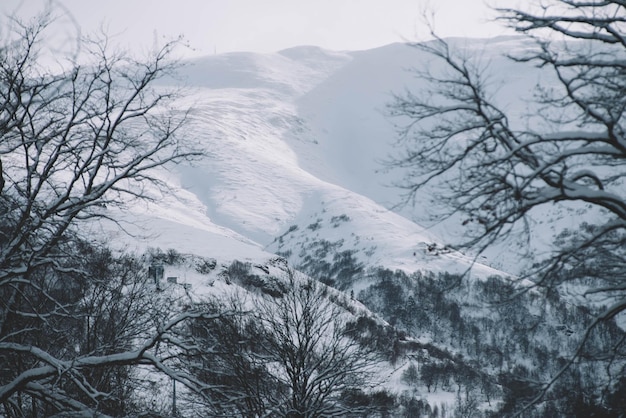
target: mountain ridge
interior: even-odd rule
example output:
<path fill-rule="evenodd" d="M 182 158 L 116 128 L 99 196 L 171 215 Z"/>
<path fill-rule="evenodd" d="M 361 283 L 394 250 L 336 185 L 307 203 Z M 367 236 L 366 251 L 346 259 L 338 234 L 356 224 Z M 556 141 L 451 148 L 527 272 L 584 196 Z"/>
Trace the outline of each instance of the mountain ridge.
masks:
<path fill-rule="evenodd" d="M 320 212 L 323 208 L 309 209 L 313 205 L 331 199 L 338 193 L 362 195 L 379 206 L 378 211 L 403 215 L 410 223 L 420 209 L 406 207 L 398 209 L 400 190 L 392 186 L 399 178 L 397 173 L 387 174 L 383 162 L 394 150 L 395 128 L 383 111 L 393 91 L 415 80 L 406 68 L 418 65 L 423 56 L 405 44 L 397 43 L 371 50 L 352 52 L 334 52 L 311 46 L 297 47 L 270 54 L 232 53 L 200 58 L 183 67 L 178 77 L 186 81 L 190 94 L 184 101 L 192 107 L 191 126 L 187 135 L 202 145 L 209 157 L 190 167 L 177 167 L 173 169 L 176 184 L 206 209 L 204 214 L 198 215 L 249 238 L 263 248 L 273 249 L 272 242 L 306 213 Z M 436 238 L 441 232 L 435 228 L 426 239 L 413 243 L 436 242 L 442 248 L 449 237 Z M 336 207 L 333 216 L 350 215 L 349 211 Z M 419 262 L 405 264 L 407 271 L 420 268 Z M 400 252 L 412 254 L 415 248 L 409 246 Z M 394 258 L 388 254 L 381 255 L 376 260 Z M 385 236 L 393 236 L 394 232 L 385 229 Z M 425 229 L 416 224 L 415 231 Z M 304 68 L 304 73 L 291 74 Z"/>

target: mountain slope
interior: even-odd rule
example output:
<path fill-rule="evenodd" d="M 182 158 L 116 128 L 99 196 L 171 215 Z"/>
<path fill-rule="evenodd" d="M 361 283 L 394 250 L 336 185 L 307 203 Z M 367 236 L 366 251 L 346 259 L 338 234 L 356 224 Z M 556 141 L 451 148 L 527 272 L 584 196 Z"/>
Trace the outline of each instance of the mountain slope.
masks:
<path fill-rule="evenodd" d="M 211 56 L 189 62 L 178 75 L 187 85 L 181 106 L 190 106 L 192 119 L 187 136 L 206 150 L 208 156 L 193 166 L 174 167 L 167 178 L 182 190 L 191 193 L 206 210 L 192 215 L 234 231 L 271 251 L 280 250 L 271 243 L 295 224 L 302 228 L 315 222 L 314 214 L 331 209 L 331 217 L 345 215 L 355 219 L 350 208 L 337 203 L 331 208 L 324 208 L 322 202 L 336 201 L 337 193 L 346 195 L 344 202 L 366 198 L 378 205 L 377 209 L 361 211 L 358 235 L 376 237 L 378 249 L 389 248 L 389 252 L 380 252 L 376 259 L 393 260 L 413 253 L 417 244 L 433 241 L 454 246 L 463 241 L 467 226 L 458 214 L 443 221 L 436 219 L 443 209 L 429 188 L 420 192 L 412 204 L 404 205 L 404 191 L 396 185 L 407 176 L 407 170 L 391 169 L 384 163 L 402 150 L 394 146 L 397 134 L 394 124 L 401 125 L 407 121 L 388 118 L 386 108 L 394 94 L 409 90 L 419 95 L 425 84 L 411 69 L 426 67 L 435 74 L 441 66 L 419 50 L 402 43 L 370 50 L 354 52 L 332 52 L 313 47 L 298 47 L 272 54 L 236 53 Z M 486 68 L 485 76 L 494 90 L 493 100 L 519 119 L 511 122 L 521 126 L 539 123 L 529 103 L 538 84 L 549 85 L 554 76 L 529 64 L 513 64 L 505 55 L 519 53 L 531 48 L 531 42 L 516 36 L 490 39 L 450 39 L 451 46 Z M 559 205 L 534 214 L 530 219 L 531 245 L 513 237 L 486 250 L 479 261 L 503 271 L 519 275 L 532 259 L 527 255 L 542 256 L 548 254 L 555 236 L 564 228 L 576 228 L 587 208 L 577 205 Z M 395 216 L 396 213 L 417 224 L 415 231 L 428 231 L 428 238 L 411 238 L 400 246 L 382 244 L 404 234 L 405 227 L 375 230 L 376 219 Z M 420 259 L 402 263 L 407 270 L 427 268 Z M 301 240 L 283 244 L 301 248 Z M 443 263 L 440 268 L 458 270 Z M 550 230 L 543 226 L 550 219 Z M 586 219 L 594 219 L 591 212 Z"/>
<path fill-rule="evenodd" d="M 463 235 L 460 222 L 429 225 L 428 230 L 412 222 L 413 217 L 426 223 L 430 218 L 431 197 L 425 196 L 416 206 L 389 210 L 402 201 L 402 190 L 392 186 L 404 173 L 384 171 L 383 161 L 394 151 L 393 144 L 396 136 L 392 122 L 383 114 L 392 92 L 407 88 L 419 90 L 420 82 L 407 70 L 427 60 L 423 54 L 401 43 L 373 50 L 347 53 L 328 52 L 314 47 L 298 47 L 272 54 L 235 53 L 207 57 L 192 62 L 178 75 L 188 83 L 183 105 L 190 105 L 192 118 L 187 136 L 205 149 L 208 157 L 192 166 L 174 167 L 167 180 L 182 192 L 190 194 L 204 210 L 193 210 L 178 219 L 189 217 L 230 229 L 271 251 L 285 251 L 285 247 L 292 247 L 293 262 L 297 264 L 296 249 L 304 247 L 303 240 L 314 238 L 284 233 L 295 224 L 303 230 L 327 210 L 329 219 L 345 215 L 353 220 L 344 232 L 363 242 L 370 240 L 374 245 L 356 245 L 344 236 L 344 249 L 368 251 L 367 260 L 407 270 L 432 269 L 439 271 L 463 271 L 474 261 L 459 254 L 449 254 L 439 259 L 418 256 L 423 248 L 436 242 L 439 247 Z M 482 41 L 458 41 L 486 56 L 495 69 L 506 64 L 501 52 L 526 47 L 517 37 L 486 42 Z M 503 94 L 510 95 L 514 106 L 522 106 L 523 99 L 510 92 L 533 83 L 533 71 L 518 78 L 519 86 L 508 84 Z M 316 233 L 326 241 L 339 233 L 333 227 Z M 495 258 L 488 261 L 506 270 L 505 261 Z M 283 236 L 281 247 L 272 244 L 278 236 Z M 166 209 L 158 217 L 168 218 Z M 173 208 L 165 201 L 161 208 Z M 485 269 L 485 275 L 496 271 Z"/>
<path fill-rule="evenodd" d="M 293 48 L 273 54 L 236 53 L 201 58 L 182 68 L 176 79 L 167 80 L 164 87 L 180 87 L 177 80 L 186 80 L 179 106 L 190 109 L 185 134 L 187 140 L 206 154 L 194 163 L 175 165 L 154 174 L 164 186 L 144 185 L 141 191 L 150 201 L 130 202 L 126 211 L 109 212 L 119 224 L 84 225 L 83 233 L 105 237 L 114 246 L 138 251 L 144 264 L 166 264 L 167 277 L 192 286 L 167 285 L 194 303 L 209 295 L 222 300 L 232 291 L 245 296 L 261 294 L 278 299 L 290 289 L 278 279 L 293 267 L 337 289 L 323 291 L 329 300 L 351 312 L 358 334 L 387 356 L 390 379 L 386 386 L 400 397 L 469 408 L 466 417 L 491 408 L 490 397 L 501 399 L 512 409 L 522 393 L 533 392 L 528 380 L 546 381 L 560 371 L 584 334 L 594 314 L 539 288 L 503 305 L 502 298 L 515 292 L 515 284 L 503 272 L 518 274 L 531 259 L 519 258 L 526 250 L 544 252 L 559 229 L 593 215 L 577 206 L 559 207 L 537 214 L 530 220 L 536 233 L 530 249 L 513 238 L 477 259 L 454 248 L 465 232 L 464 220 L 456 215 L 437 223 L 432 218 L 441 207 L 428 189 L 419 193 L 413 205 L 397 207 L 403 192 L 392 185 L 408 174 L 404 170 L 386 170 L 383 161 L 393 154 L 396 131 L 383 110 L 394 92 L 407 88 L 419 95 L 424 83 L 405 69 L 429 63 L 425 54 L 400 43 L 368 51 L 337 53 L 310 47 Z M 491 82 L 500 86 L 494 99 L 523 116 L 535 82 L 550 79 L 528 65 L 522 74 L 513 72 L 503 53 L 525 50 L 529 44 L 519 38 L 500 38 L 492 40 L 451 40 L 451 44 L 464 47 L 466 53 L 490 63 Z M 596 397 L 619 363 L 600 372 L 587 367 L 576 368 L 564 385 L 575 382 L 587 396 Z M 592 349 L 614 346 L 622 333 L 611 321 L 594 336 Z M 549 222 L 555 229 L 542 231 L 542 222 Z M 568 210 L 580 216 L 567 218 Z M 533 122 L 520 116 L 521 123 Z"/>

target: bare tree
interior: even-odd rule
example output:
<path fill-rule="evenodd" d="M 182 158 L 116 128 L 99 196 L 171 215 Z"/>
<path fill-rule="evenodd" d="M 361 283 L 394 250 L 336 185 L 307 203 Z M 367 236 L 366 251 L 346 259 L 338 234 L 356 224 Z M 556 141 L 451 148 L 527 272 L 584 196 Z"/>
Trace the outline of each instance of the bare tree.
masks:
<path fill-rule="evenodd" d="M 516 30 L 534 39 L 536 47 L 510 59 L 522 66 L 531 62 L 553 74 L 557 83 L 539 90 L 537 96 L 537 113 L 531 116 L 536 123 L 523 124 L 496 102 L 485 68 L 452 48 L 448 42 L 439 38 L 416 46 L 444 65 L 442 71 L 418 73 L 430 84 L 428 89 L 396 97 L 390 108 L 391 114 L 410 120 L 400 131 L 406 153 L 392 164 L 410 169 L 404 185 L 411 199 L 421 189 L 433 184 L 440 185 L 438 197 L 451 210 L 442 216 L 463 213 L 468 238 L 464 245 L 482 250 L 515 233 L 519 240 L 529 239 L 533 226 L 527 222 L 529 215 L 549 205 L 579 205 L 591 214 L 577 230 L 564 230 L 557 239 L 551 253 L 522 276 L 531 279 L 520 290 L 548 288 L 557 289 L 566 282 L 583 285 L 591 308 L 600 298 L 605 307 L 589 325 L 569 363 L 543 386 L 540 397 L 571 364 L 582 357 L 609 359 L 609 374 L 623 375 L 626 335 L 603 353 L 585 353 L 585 343 L 599 322 L 611 321 L 626 308 L 626 123 L 626 2 L 619 0 L 551 0 L 530 3 L 522 9 L 497 9 L 503 21 Z"/>
<path fill-rule="evenodd" d="M 0 193 L 0 414 L 23 417 L 26 397 L 33 401 L 32 414 L 36 416 L 36 403 L 44 404 L 47 411 L 98 411 L 106 400 L 119 395 L 111 374 L 117 372 L 122 377 L 124 366 L 146 364 L 198 390 L 204 385 L 191 378 L 177 374 L 170 354 L 188 349 L 174 337 L 177 327 L 192 318 L 217 316 L 193 310 L 184 313 L 154 314 L 162 311 L 147 298 L 140 264 L 133 264 L 125 269 L 112 269 L 102 264 L 100 273 L 92 271 L 89 263 L 79 263 L 86 247 L 80 247 L 80 221 L 109 217 L 107 207 L 123 205 L 130 198 L 144 198 L 144 184 L 158 184 L 153 170 L 198 155 L 180 139 L 187 114 L 171 110 L 172 94 L 153 88 L 154 82 L 176 67 L 169 58 L 177 42 L 168 43 L 149 59 L 140 61 L 108 51 L 106 41 L 84 41 L 80 65 L 69 56 L 62 71 L 53 72 L 39 61 L 50 20 L 46 14 L 33 24 L 24 24 L 14 18 L 11 35 L 0 48 L 0 154 L 2 179 Z"/>
<path fill-rule="evenodd" d="M 288 390 L 285 398 L 280 401 L 272 415 L 299 418 L 363 415 L 364 411 L 350 410 L 342 402 L 340 397 L 351 390 L 363 389 L 367 383 L 371 385 L 376 357 L 371 349 L 363 347 L 351 335 L 345 324 L 345 312 L 336 304 L 331 302 L 321 286 L 312 280 L 296 280 L 290 271 L 289 290 L 279 299 L 261 301 L 255 314 L 267 333 L 262 341 L 268 359 L 274 370 L 273 374 Z"/>
<path fill-rule="evenodd" d="M 349 397 L 357 392 L 365 397 L 369 386 L 374 385 L 376 367 L 381 360 L 371 348 L 361 345 L 357 338 L 358 332 L 347 326 L 350 314 L 330 300 L 324 288 L 313 280 L 299 277 L 289 270 L 284 288 L 280 295 L 251 296 L 245 301 L 236 294 L 228 304 L 212 309 L 217 312 L 232 311 L 240 315 L 223 316 L 220 320 L 194 322 L 195 345 L 200 349 L 189 356 L 188 362 L 196 376 L 215 385 L 215 390 L 205 392 L 205 407 L 209 414 L 217 416 L 266 417 L 298 417 L 369 416 L 377 408 L 369 404 L 361 405 L 349 404 Z"/>
<path fill-rule="evenodd" d="M 183 362 L 187 371 L 201 380 L 213 384 L 213 389 L 205 392 L 199 397 L 194 392 L 183 400 L 194 409 L 194 405 L 200 405 L 200 415 L 232 417 L 260 417 L 265 415 L 269 405 L 273 404 L 283 389 L 266 368 L 266 362 L 259 342 L 263 333 L 258 323 L 245 307 L 244 296 L 236 293 L 225 301 L 221 299 L 203 303 L 201 308 L 208 312 L 220 313 L 228 310 L 235 314 L 209 320 L 199 319 L 189 324 L 189 329 L 186 333 L 189 340 L 198 349 L 187 352 Z"/>

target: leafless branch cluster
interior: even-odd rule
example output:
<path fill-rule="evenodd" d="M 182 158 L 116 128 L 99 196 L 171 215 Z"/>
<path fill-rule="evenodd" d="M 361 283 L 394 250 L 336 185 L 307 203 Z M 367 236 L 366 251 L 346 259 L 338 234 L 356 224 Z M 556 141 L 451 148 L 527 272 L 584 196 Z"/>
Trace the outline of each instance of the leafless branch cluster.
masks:
<path fill-rule="evenodd" d="M 398 96 L 390 106 L 390 113 L 409 121 L 399 131 L 406 153 L 391 164 L 409 169 L 404 183 L 410 200 L 428 184 L 439 184 L 441 201 L 453 212 L 463 214 L 468 238 L 465 244 L 483 250 L 503 237 L 529 233 L 528 215 L 548 205 L 575 205 L 598 214 L 574 231 L 565 229 L 556 240 L 552 254 L 523 276 L 532 280 L 532 287 L 560 288 L 565 282 L 586 286 L 586 295 L 602 296 L 607 308 L 597 315 L 598 321 L 609 321 L 626 309 L 626 151 L 626 4 L 622 1 L 599 1 L 554 0 L 531 4 L 522 9 L 499 9 L 502 19 L 516 30 L 534 38 L 536 47 L 510 59 L 521 65 L 533 63 L 554 75 L 558 83 L 539 89 L 535 118 L 542 124 L 522 124 L 495 100 L 485 69 L 457 51 L 443 39 L 415 45 L 443 65 L 444 71 L 422 71 L 417 74 L 429 83 L 430 89 Z M 607 355 L 623 359 L 626 352 L 622 343 Z M 571 361 L 577 360 L 584 349 L 586 334 Z M 597 305 L 597 298 L 588 304 Z"/>
<path fill-rule="evenodd" d="M 213 321 L 197 321 L 193 327 L 193 335 L 199 350 L 187 360 L 192 372 L 213 383 L 216 390 L 206 392 L 204 406 L 209 414 L 222 416 L 297 417 L 367 416 L 371 407 L 346 404 L 344 397 L 352 391 L 363 391 L 375 381 L 374 374 L 380 359 L 373 350 L 360 344 L 346 327 L 345 312 L 330 300 L 321 286 L 310 279 L 297 278 L 289 271 L 284 293 L 276 297 L 265 296 L 246 300 L 236 296 L 226 305 L 214 307 L 215 311 L 232 311 L 242 313 Z"/>
<path fill-rule="evenodd" d="M 174 376 L 161 350 L 166 346 L 176 346 L 176 342 L 168 337 L 180 323 L 205 314 L 190 312 L 163 318 L 160 322 L 149 316 L 155 309 L 140 263 L 111 256 L 101 257 L 81 239 L 77 226 L 81 220 L 108 217 L 106 207 L 121 204 L 130 197 L 145 198 L 143 185 L 157 182 L 154 169 L 198 155 L 180 139 L 186 116 L 169 108 L 173 95 L 153 88 L 154 82 L 175 67 L 169 57 L 177 42 L 167 44 L 148 60 L 140 61 L 107 50 L 106 39 L 95 41 L 84 40 L 82 63 L 74 62 L 67 68 L 54 72 L 38 60 L 51 21 L 44 15 L 34 23 L 24 24 L 14 19 L 13 33 L 0 50 L 0 315 L 0 415 L 21 416 L 29 409 L 34 416 L 66 410 L 92 411 L 107 409 L 102 406 L 128 388 L 119 385 L 132 374 L 126 366 L 145 364 Z M 33 403 L 26 406 L 27 397 Z"/>

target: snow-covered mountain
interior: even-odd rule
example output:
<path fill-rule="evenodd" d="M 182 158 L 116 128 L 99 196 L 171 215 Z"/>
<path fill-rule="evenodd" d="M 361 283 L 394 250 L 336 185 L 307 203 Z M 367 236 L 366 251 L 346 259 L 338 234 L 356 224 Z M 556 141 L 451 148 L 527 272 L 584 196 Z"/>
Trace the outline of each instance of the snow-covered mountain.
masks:
<path fill-rule="evenodd" d="M 394 94 L 408 89 L 419 92 L 422 83 L 409 69 L 429 64 L 429 58 L 422 52 L 405 44 L 394 44 L 372 50 L 352 52 L 333 52 L 310 46 L 293 48 L 272 54 L 234 53 L 210 56 L 188 62 L 175 80 L 165 84 L 184 84 L 182 105 L 192 109 L 187 136 L 206 150 L 207 156 L 194 164 L 174 167 L 162 177 L 175 193 L 168 196 L 157 195 L 156 203 L 133 208 L 131 224 L 148 224 L 149 240 L 131 245 L 171 247 L 205 256 L 222 256 L 226 259 L 253 258 L 277 252 L 287 254 L 294 265 L 301 263 L 307 241 L 320 240 L 336 243 L 335 252 L 351 250 L 365 263 L 406 270 L 462 271 L 472 265 L 473 257 L 447 250 L 433 253 L 432 248 L 443 248 L 463 237 L 464 228 L 458 218 L 434 225 L 431 221 L 432 196 L 423 195 L 412 205 L 400 206 L 403 191 L 393 185 L 404 175 L 397 170 L 386 170 L 385 162 L 395 151 L 396 130 L 385 109 Z M 490 40 L 451 40 L 452 44 L 489 66 L 500 103 L 520 114 L 524 113 L 534 85 L 544 75 L 529 65 L 524 72 L 514 71 L 504 54 L 529 48 L 529 43 L 521 38 L 498 38 Z M 473 269 L 482 275 L 496 273 L 488 265 L 514 274 L 520 270 L 513 243 L 486 254 Z"/>
<path fill-rule="evenodd" d="M 419 95 L 424 83 L 410 68 L 441 70 L 424 52 L 401 43 L 366 51 L 333 52 L 310 46 L 293 48 L 272 54 L 234 53 L 210 56 L 187 62 L 172 79 L 161 80 L 158 88 L 181 90 L 180 108 L 190 110 L 184 138 L 206 154 L 192 163 L 169 166 L 154 174 L 166 188 L 146 184 L 142 192 L 151 199 L 130 202 L 126 210 L 110 209 L 117 224 L 88 224 L 83 231 L 106 239 L 109 244 L 147 254 L 146 263 L 163 263 L 169 280 L 165 290 L 196 297 L 228 295 L 234 291 L 273 296 L 273 286 L 286 287 L 278 278 L 294 267 L 337 290 L 328 291 L 328 299 L 344 308 L 370 338 L 387 357 L 388 379 L 385 387 L 401 398 L 406 392 L 430 405 L 443 404 L 470 408 L 464 416 L 491 409 L 490 396 L 511 409 L 530 388 L 529 380 L 546 381 L 560 371 L 579 340 L 591 315 L 558 296 L 529 291 L 508 304 L 498 303 L 515 289 L 507 276 L 519 274 L 532 259 L 521 256 L 528 252 L 545 253 L 557 232 L 582 220 L 587 211 L 579 206 L 559 206 L 531 215 L 532 249 L 514 237 L 478 255 L 455 250 L 468 228 L 458 216 L 434 223 L 439 201 L 425 188 L 411 204 L 402 205 L 404 191 L 395 186 L 407 173 L 385 164 L 397 151 L 395 121 L 388 118 L 386 108 L 394 94 L 409 90 Z M 530 41 L 515 36 L 492 39 L 451 39 L 449 44 L 486 67 L 485 73 L 494 89 L 494 101 L 514 115 L 520 127 L 535 123 L 529 103 L 537 83 L 549 84 L 551 75 L 528 64 L 513 64 L 505 55 L 530 49 Z M 571 377 L 595 397 L 608 372 L 582 368 L 586 378 Z M 595 342 L 598 346 L 612 344 L 620 331 L 612 322 Z M 458 280 L 463 272 L 470 280 Z"/>

